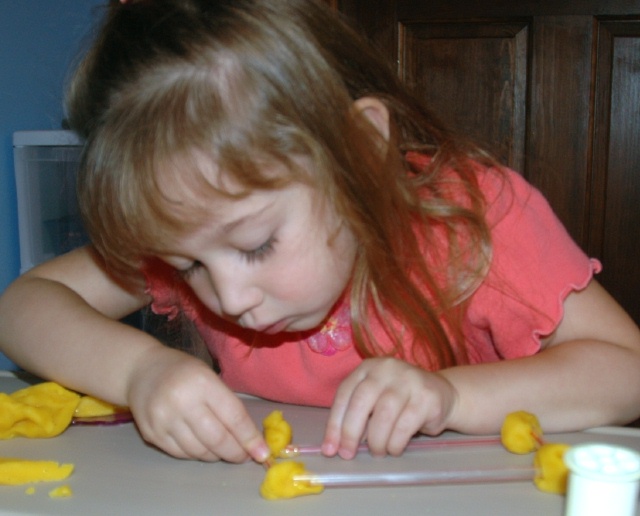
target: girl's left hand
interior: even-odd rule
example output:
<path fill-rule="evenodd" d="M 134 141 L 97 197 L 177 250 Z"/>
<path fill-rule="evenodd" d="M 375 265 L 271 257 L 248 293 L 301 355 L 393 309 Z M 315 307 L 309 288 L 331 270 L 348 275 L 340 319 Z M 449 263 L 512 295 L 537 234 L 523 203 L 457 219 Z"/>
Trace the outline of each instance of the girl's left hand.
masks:
<path fill-rule="evenodd" d="M 391 358 L 371 358 L 366 360 L 344 380 L 337 392 L 330 414 L 322 447 L 323 453 L 328 456 L 338 455 L 345 459 L 353 458 L 361 441 L 366 438 L 370 452 L 373 456 L 400 455 L 416 431 L 435 436 L 443 431 L 456 403 L 457 393 L 452 384 L 440 374 L 429 372 L 400 360 Z"/>

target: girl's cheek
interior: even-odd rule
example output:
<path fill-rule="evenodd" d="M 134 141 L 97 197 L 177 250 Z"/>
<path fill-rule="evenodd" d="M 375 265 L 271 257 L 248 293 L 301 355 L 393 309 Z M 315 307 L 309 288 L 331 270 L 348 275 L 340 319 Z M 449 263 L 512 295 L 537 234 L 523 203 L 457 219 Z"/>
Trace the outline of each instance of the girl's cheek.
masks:
<path fill-rule="evenodd" d="M 189 284 L 195 295 L 205 307 L 217 315 L 220 315 L 220 305 L 212 287 L 207 281 L 199 278 L 197 281 L 190 281 Z"/>

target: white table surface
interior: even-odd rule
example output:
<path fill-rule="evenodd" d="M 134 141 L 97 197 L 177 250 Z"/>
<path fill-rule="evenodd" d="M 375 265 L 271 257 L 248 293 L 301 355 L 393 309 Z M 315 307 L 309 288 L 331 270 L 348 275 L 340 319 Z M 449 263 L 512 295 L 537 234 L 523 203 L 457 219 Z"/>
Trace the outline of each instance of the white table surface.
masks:
<path fill-rule="evenodd" d="M 58 437 L 47 439 L 18 438 L 0 441 L 0 457 L 13 457 L 75 464 L 75 471 L 66 481 L 35 484 L 36 494 L 26 495 L 24 486 L 0 486 L 0 514 L 5 515 L 179 515 L 236 515 L 285 516 L 290 514 L 367 516 L 396 515 L 475 515 L 562 516 L 564 509 L 564 497 L 539 492 L 531 482 L 511 482 L 494 484 L 326 489 L 324 493 L 290 500 L 266 501 L 259 496 L 259 486 L 264 476 L 263 468 L 253 463 L 238 465 L 177 460 L 143 443 L 133 423 L 109 427 L 71 427 Z M 354 461 L 344 461 L 338 458 L 308 457 L 302 459 L 308 470 L 316 472 L 343 471 L 402 471 L 427 468 L 530 465 L 533 455 L 519 456 L 510 454 L 497 445 L 411 452 L 400 458 L 374 459 L 362 453 Z M 327 410 L 296 406 L 281 405 L 248 397 L 244 402 L 258 424 L 273 409 L 279 408 L 293 427 L 295 444 L 319 444 L 327 415 Z M 546 442 L 604 442 L 623 445 L 640 451 L 640 429 L 606 427 L 579 433 L 546 435 Z M 29 384 L 7 372 L 0 372 L 0 392 L 12 392 Z M 47 492 L 60 484 L 69 484 L 73 491 L 73 498 L 50 499 Z"/>

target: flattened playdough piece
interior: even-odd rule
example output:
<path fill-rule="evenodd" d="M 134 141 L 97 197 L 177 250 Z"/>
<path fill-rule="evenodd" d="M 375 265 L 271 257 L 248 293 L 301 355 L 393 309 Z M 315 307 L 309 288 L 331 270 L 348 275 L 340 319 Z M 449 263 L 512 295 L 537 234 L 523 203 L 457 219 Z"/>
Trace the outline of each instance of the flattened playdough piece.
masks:
<path fill-rule="evenodd" d="M 74 464 L 62 464 L 52 461 L 38 461 L 15 458 L 0 458 L 0 485 L 18 485 L 36 482 L 59 481 L 67 478 L 73 472 Z"/>
<path fill-rule="evenodd" d="M 0 393 L 0 439 L 7 439 L 19 436 L 35 438 L 53 437 L 60 434 L 69 426 L 81 396 L 53 382 L 44 382 L 15 392 L 11 394 Z"/>
<path fill-rule="evenodd" d="M 67 498 L 73 496 L 73 491 L 69 485 L 63 485 L 58 487 L 51 490 L 48 494 L 50 498 Z"/>
<path fill-rule="evenodd" d="M 128 412 L 128 408 L 112 404 L 103 400 L 86 395 L 83 395 L 80 399 L 74 413 L 74 417 L 86 418 L 91 417 L 106 416 L 121 413 Z"/>

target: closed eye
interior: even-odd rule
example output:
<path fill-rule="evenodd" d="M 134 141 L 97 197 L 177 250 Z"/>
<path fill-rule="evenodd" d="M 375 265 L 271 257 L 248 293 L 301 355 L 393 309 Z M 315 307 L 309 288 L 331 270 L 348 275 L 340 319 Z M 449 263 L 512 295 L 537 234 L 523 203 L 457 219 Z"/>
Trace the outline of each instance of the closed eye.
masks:
<path fill-rule="evenodd" d="M 187 279 L 190 277 L 201 268 L 203 267 L 203 263 L 197 260 L 195 260 L 189 267 L 185 269 L 179 270 L 178 272 L 183 279 Z"/>
<path fill-rule="evenodd" d="M 271 236 L 268 240 L 258 247 L 254 249 L 247 251 L 241 251 L 242 255 L 246 260 L 250 264 L 264 260 L 274 249 L 275 244 L 277 240 Z"/>

